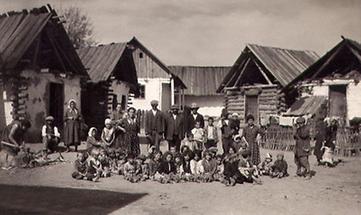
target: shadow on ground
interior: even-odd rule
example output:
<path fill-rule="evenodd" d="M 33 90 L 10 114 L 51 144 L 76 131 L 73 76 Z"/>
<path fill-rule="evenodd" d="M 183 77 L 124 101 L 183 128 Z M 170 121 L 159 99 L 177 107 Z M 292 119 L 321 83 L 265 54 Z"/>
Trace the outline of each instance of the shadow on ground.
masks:
<path fill-rule="evenodd" d="M 78 189 L 35 186 L 24 186 L 0 185 L 0 214 L 101 214 L 108 214 L 138 200 L 148 194 L 142 193 L 126 193 L 100 190 Z"/>

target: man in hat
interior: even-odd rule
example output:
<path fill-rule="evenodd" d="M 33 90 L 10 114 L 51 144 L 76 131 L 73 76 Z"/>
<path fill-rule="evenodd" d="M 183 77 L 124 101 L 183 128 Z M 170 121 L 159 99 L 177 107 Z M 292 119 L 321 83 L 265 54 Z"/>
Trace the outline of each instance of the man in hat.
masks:
<path fill-rule="evenodd" d="M 21 150 L 19 149 L 24 147 L 24 137 L 26 132 L 31 126 L 31 125 L 30 121 L 26 120 L 27 119 L 19 120 L 16 118 L 4 129 L 3 134 L 1 140 L 1 151 L 3 151 L 5 155 L 5 162 L 4 160 L 5 165 L 1 168 L 8 169 L 9 169 L 15 166 L 15 157 L 18 153 Z"/>
<path fill-rule="evenodd" d="M 200 127 L 203 128 L 204 128 L 204 119 L 203 115 L 199 114 L 198 111 L 199 107 L 196 103 L 192 103 L 190 109 L 191 107 L 191 114 L 188 120 L 188 124 L 187 128 L 189 129 L 188 133 L 189 132 L 195 127 L 195 123 L 198 122 L 200 122 Z"/>
<path fill-rule="evenodd" d="M 183 118 L 179 113 L 179 109 L 178 105 L 172 105 L 171 107 L 171 111 L 168 115 L 167 113 L 166 122 L 166 138 L 168 142 L 169 150 L 171 147 L 175 147 L 176 151 L 179 152 L 180 150 L 181 140 L 182 140 L 184 136 L 183 125 Z"/>
<path fill-rule="evenodd" d="M 297 167 L 297 173 L 296 171 L 297 176 L 303 176 L 307 178 L 305 179 L 310 179 L 311 175 L 310 166 L 308 158 L 310 154 L 311 150 L 310 139 L 310 130 L 308 126 L 306 125 L 304 117 L 300 117 L 296 119 L 296 128 L 294 136 L 294 138 L 296 141 L 295 149 L 294 151 L 295 155 L 294 157 L 295 163 Z"/>
<path fill-rule="evenodd" d="M 163 114 L 158 108 L 158 101 L 154 100 L 152 101 L 151 102 L 151 110 L 147 111 L 145 119 L 145 131 L 147 138 L 150 142 L 150 146 L 155 146 L 157 153 L 159 150 L 159 145 L 162 138 L 164 134 L 165 128 L 165 118 Z"/>
<path fill-rule="evenodd" d="M 42 130 L 42 138 L 44 146 L 44 157 L 47 158 L 48 152 L 53 153 L 58 145 L 60 138 L 60 134 L 57 127 L 54 124 L 54 117 L 50 116 L 47 116 L 45 119 L 45 125 L 43 125 Z"/>

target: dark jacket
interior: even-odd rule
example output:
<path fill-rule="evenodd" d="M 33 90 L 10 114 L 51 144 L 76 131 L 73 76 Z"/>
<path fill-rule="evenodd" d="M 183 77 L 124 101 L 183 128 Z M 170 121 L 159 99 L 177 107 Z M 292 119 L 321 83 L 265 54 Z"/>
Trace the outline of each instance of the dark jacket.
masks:
<path fill-rule="evenodd" d="M 195 126 L 195 122 L 198 121 L 200 122 L 200 127 L 203 128 L 204 128 L 204 119 L 203 115 L 202 115 L 198 113 L 196 117 L 197 118 L 194 118 L 192 112 L 188 117 L 188 128 L 190 132 Z"/>
<path fill-rule="evenodd" d="M 222 130 L 222 138 L 227 139 L 232 139 L 232 137 L 235 132 L 234 128 L 233 128 L 230 120 L 227 125 L 224 120 L 222 122 L 221 132 Z"/>
<path fill-rule="evenodd" d="M 277 173 L 281 172 L 285 174 L 287 174 L 288 165 L 286 161 L 284 160 L 276 160 L 272 166 L 272 171 L 277 172 Z"/>
<path fill-rule="evenodd" d="M 169 140 L 173 140 L 173 136 L 175 136 L 175 135 L 179 137 L 179 139 L 183 139 L 184 135 L 183 127 L 184 122 L 183 121 L 183 116 L 180 114 L 177 115 L 176 119 L 174 119 L 173 114 L 169 113 L 171 114 L 167 114 L 166 121 L 166 139 Z"/>
<path fill-rule="evenodd" d="M 294 151 L 296 156 L 309 156 L 310 154 L 311 149 L 310 140 L 310 130 L 308 126 L 306 125 L 303 126 L 298 128 L 297 128 L 294 135 L 295 141 L 296 139 L 295 151 Z"/>
<path fill-rule="evenodd" d="M 173 162 L 168 162 L 165 161 L 161 162 L 161 163 L 158 169 L 158 171 L 159 173 L 164 174 L 176 173 L 176 167 Z"/>
<path fill-rule="evenodd" d="M 147 111 L 145 119 L 145 132 L 146 134 L 150 134 L 155 132 L 160 133 L 164 133 L 165 129 L 165 121 L 163 113 L 159 110 L 158 109 L 155 115 L 154 115 L 151 109 L 150 111 Z"/>

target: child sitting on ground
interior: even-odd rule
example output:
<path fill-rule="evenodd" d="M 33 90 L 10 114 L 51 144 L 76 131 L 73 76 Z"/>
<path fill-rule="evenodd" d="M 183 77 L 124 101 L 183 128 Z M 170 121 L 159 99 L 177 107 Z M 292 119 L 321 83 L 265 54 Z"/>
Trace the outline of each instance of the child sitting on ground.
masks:
<path fill-rule="evenodd" d="M 194 175 L 199 175 L 201 171 L 201 161 L 202 163 L 201 151 L 197 150 L 194 152 L 194 156 L 193 158 L 190 162 L 191 173 Z"/>
<path fill-rule="evenodd" d="M 241 152 L 241 155 L 239 163 L 239 167 L 238 167 L 240 172 L 245 178 L 246 179 L 245 181 L 250 183 L 261 184 L 262 184 L 261 179 L 260 181 L 258 170 L 256 166 L 252 164 L 251 160 L 250 159 L 251 152 L 248 150 Z"/>
<path fill-rule="evenodd" d="M 106 150 L 101 148 L 98 160 L 100 161 L 102 168 L 102 172 L 101 177 L 110 177 L 111 175 L 111 161 Z"/>
<path fill-rule="evenodd" d="M 166 152 L 163 157 L 163 159 L 159 167 L 155 176 L 155 180 L 159 181 L 161 183 L 171 183 L 173 175 L 176 173 L 176 168 L 173 161 L 173 157 L 172 153 L 168 152 Z"/>
<path fill-rule="evenodd" d="M 246 181 L 245 177 L 241 174 L 238 167 L 239 159 L 237 154 L 227 154 L 224 159 L 223 164 L 224 162 L 224 170 L 223 175 L 224 173 L 224 178 L 223 183 L 227 186 L 235 186 L 236 183 L 243 184 L 245 180 Z"/>
<path fill-rule="evenodd" d="M 205 150 L 203 154 L 203 159 L 201 163 L 200 170 L 201 175 L 202 173 L 202 181 L 205 182 L 212 182 L 213 180 L 213 176 L 216 170 L 217 166 L 217 164 L 213 157 L 213 153 L 208 150 Z"/>
<path fill-rule="evenodd" d="M 263 175 L 269 175 L 271 174 L 272 166 L 273 165 L 272 162 L 273 161 L 272 156 L 270 153 L 267 153 L 264 161 L 260 163 L 258 167 L 260 171 L 260 174 Z"/>
<path fill-rule="evenodd" d="M 150 178 L 154 178 L 154 176 L 158 170 L 161 163 L 163 154 L 162 153 L 160 150 L 159 152 L 150 155 L 147 160 L 146 163 L 148 163 L 149 173 Z"/>
<path fill-rule="evenodd" d="M 217 181 L 223 182 L 224 178 L 223 172 L 224 174 L 224 169 L 223 158 L 221 154 L 217 154 L 215 158 L 216 162 L 217 165 L 216 170 L 213 176 L 214 180 Z"/>
<path fill-rule="evenodd" d="M 124 167 L 127 161 L 126 156 L 126 154 L 122 153 L 120 153 L 117 157 L 116 166 L 117 164 L 116 169 L 117 167 L 116 174 L 117 174 L 125 176 L 124 175 Z"/>
<path fill-rule="evenodd" d="M 197 148 L 197 144 L 192 133 L 187 133 L 185 138 L 181 141 L 181 152 L 183 153 L 186 149 L 187 148 L 194 152 Z"/>
<path fill-rule="evenodd" d="M 72 177 L 77 180 L 86 179 L 87 171 L 88 167 L 87 158 L 88 157 L 87 153 L 78 153 L 77 156 L 77 158 L 74 163 L 74 172 L 72 173 Z"/>
<path fill-rule="evenodd" d="M 201 122 L 197 121 L 195 122 L 195 126 L 191 131 L 191 132 L 193 135 L 194 140 L 196 143 L 196 150 L 203 150 L 203 145 L 205 141 L 205 132 L 203 128 L 201 128 Z"/>
<path fill-rule="evenodd" d="M 149 179 L 149 168 L 148 163 L 145 162 L 147 158 L 146 157 L 145 155 L 140 155 L 142 154 L 138 155 L 137 159 L 136 159 L 138 167 L 140 167 L 141 179 L 141 181 L 145 181 Z"/>
<path fill-rule="evenodd" d="M 183 164 L 184 163 L 183 159 L 184 159 L 182 155 L 179 153 L 177 153 L 174 158 L 174 162 L 176 171 L 174 179 L 175 182 L 177 183 L 182 181 L 182 177 L 184 173 Z"/>
<path fill-rule="evenodd" d="M 134 158 L 134 155 L 130 154 L 127 157 L 127 162 L 124 166 L 124 178 L 132 183 L 136 183 L 140 181 L 142 176 L 140 175 L 141 171 L 140 167 L 137 162 Z"/>
<path fill-rule="evenodd" d="M 277 154 L 276 160 L 272 166 L 271 176 L 272 178 L 276 177 L 278 178 L 287 177 L 288 175 L 287 171 L 288 167 L 288 165 L 286 161 L 284 159 L 284 155 L 282 153 L 278 153 L 280 154 Z"/>
<path fill-rule="evenodd" d="M 87 180 L 98 181 L 102 173 L 102 167 L 100 161 L 98 160 L 99 154 L 99 150 L 95 149 L 92 149 L 90 155 L 88 165 L 87 174 L 86 176 Z"/>

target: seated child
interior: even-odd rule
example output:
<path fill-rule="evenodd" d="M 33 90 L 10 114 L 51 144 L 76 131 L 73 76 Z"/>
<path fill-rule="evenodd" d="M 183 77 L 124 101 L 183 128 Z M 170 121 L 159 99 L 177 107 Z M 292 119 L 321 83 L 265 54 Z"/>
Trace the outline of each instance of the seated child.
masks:
<path fill-rule="evenodd" d="M 141 178 L 142 181 L 145 181 L 149 179 L 149 168 L 148 163 L 145 162 L 147 158 L 146 157 L 145 155 L 140 155 L 142 154 L 138 155 L 137 159 L 136 159 L 138 166 L 140 170 Z"/>
<path fill-rule="evenodd" d="M 86 179 L 87 169 L 88 169 L 87 156 L 88 156 L 87 153 L 78 153 L 77 156 L 77 158 L 74 163 L 74 172 L 72 173 L 72 177 L 77 180 Z"/>
<path fill-rule="evenodd" d="M 240 172 L 238 167 L 239 159 L 237 154 L 227 154 L 225 157 L 223 162 L 224 166 L 224 173 L 223 171 L 224 178 L 223 183 L 227 186 L 235 186 L 236 183 L 243 184 L 246 180 L 246 179 Z"/>
<path fill-rule="evenodd" d="M 260 163 L 258 167 L 260 171 L 260 174 L 263 175 L 269 175 L 271 174 L 272 166 L 272 160 L 273 162 L 272 155 L 269 153 L 267 153 L 264 161 Z"/>
<path fill-rule="evenodd" d="M 203 145 L 205 141 L 205 133 L 204 129 L 200 127 L 201 123 L 198 121 L 195 122 L 195 126 L 191 131 L 192 135 L 193 133 L 193 138 L 196 143 L 196 150 L 203 150 Z"/>
<path fill-rule="evenodd" d="M 110 177 L 111 175 L 111 161 L 106 150 L 104 149 L 100 149 L 100 153 L 98 159 L 100 161 L 102 168 L 102 172 L 101 177 Z"/>
<path fill-rule="evenodd" d="M 153 155 L 154 154 L 152 154 L 150 155 L 147 160 L 146 163 L 148 163 L 149 173 L 149 175 L 152 179 L 158 170 L 162 159 L 163 154 L 162 154 L 161 150 Z"/>
<path fill-rule="evenodd" d="M 155 179 L 161 183 L 171 183 L 173 175 L 176 173 L 176 169 L 175 165 L 173 161 L 173 157 L 172 153 L 168 152 L 166 152 L 163 157 L 163 159 L 157 171 L 157 174 L 155 175 Z"/>
<path fill-rule="evenodd" d="M 191 160 L 193 159 L 194 155 L 192 151 L 191 150 L 187 150 L 183 152 L 183 162 L 182 167 L 183 173 L 187 176 L 191 175 L 192 174 L 191 167 Z"/>
<path fill-rule="evenodd" d="M 280 153 L 276 155 L 276 160 L 272 166 L 271 177 L 279 177 L 277 178 L 287 177 L 288 175 L 287 171 L 288 167 L 288 165 L 286 161 L 284 159 L 284 155 L 281 153 Z"/>
<path fill-rule="evenodd" d="M 223 159 L 222 155 L 218 154 L 217 153 L 216 158 L 215 156 L 217 167 L 216 165 L 216 170 L 213 176 L 214 180 L 217 181 L 223 182 L 224 178 L 223 174 L 224 172 L 224 168 Z"/>
<path fill-rule="evenodd" d="M 182 181 L 182 177 L 184 173 L 183 165 L 184 161 L 183 160 L 183 156 L 179 153 L 177 153 L 174 157 L 174 163 L 176 171 L 175 174 L 174 181 L 177 183 Z"/>
<path fill-rule="evenodd" d="M 95 127 L 91 127 L 89 130 L 87 139 L 86 143 L 87 141 L 87 148 L 88 152 L 90 152 L 92 148 L 99 148 L 101 147 L 101 143 L 96 139 L 97 129 Z"/>
<path fill-rule="evenodd" d="M 118 157 L 117 155 L 117 159 L 116 163 L 117 167 L 116 166 L 117 170 L 116 173 L 120 175 L 124 175 L 124 167 L 127 161 L 126 156 L 124 153 L 119 153 Z"/>
<path fill-rule="evenodd" d="M 183 152 L 184 151 L 186 147 L 192 151 L 196 150 L 197 148 L 197 144 L 194 139 L 194 137 L 192 133 L 187 133 L 185 138 L 181 141 L 181 152 Z"/>
<path fill-rule="evenodd" d="M 127 162 L 124 166 L 124 178 L 132 183 L 136 183 L 140 181 L 142 176 L 140 175 L 141 171 L 140 167 L 137 162 L 134 158 L 134 155 L 130 154 L 127 157 Z"/>
<path fill-rule="evenodd" d="M 45 120 L 45 125 L 43 125 L 42 130 L 42 138 L 44 146 L 44 159 L 46 159 L 49 152 L 52 153 L 55 151 L 57 146 L 58 146 L 60 139 L 60 134 L 57 127 L 54 124 L 54 117 L 50 116 L 47 116 Z"/>
<path fill-rule="evenodd" d="M 210 151 L 206 150 L 203 155 L 204 155 L 202 161 L 201 160 L 200 172 L 202 175 L 202 181 L 205 182 L 212 182 L 213 180 L 213 176 L 216 170 L 217 166 L 217 164 L 214 158 L 213 159 L 213 155 Z"/>
<path fill-rule="evenodd" d="M 102 174 L 102 166 L 99 160 L 98 161 L 99 154 L 99 150 L 95 149 L 92 149 L 90 155 L 88 163 L 88 167 L 86 176 L 87 180 L 96 181 L 98 181 L 100 177 Z"/>
<path fill-rule="evenodd" d="M 260 180 L 257 168 L 255 165 L 253 165 L 250 159 L 251 152 L 248 150 L 241 152 L 241 155 L 238 168 L 240 172 L 245 178 L 246 180 L 244 181 L 251 183 L 262 184 L 261 180 Z"/>
<path fill-rule="evenodd" d="M 331 147 L 324 145 L 322 148 L 324 152 L 323 153 L 321 161 L 320 159 L 320 164 L 329 167 L 334 167 L 341 161 L 340 159 L 336 160 L 334 158 L 333 147 Z"/>
<path fill-rule="evenodd" d="M 190 162 L 191 173 L 194 175 L 199 175 L 201 172 L 201 161 L 202 163 L 201 151 L 197 150 L 194 152 L 194 156 L 193 158 Z"/>

